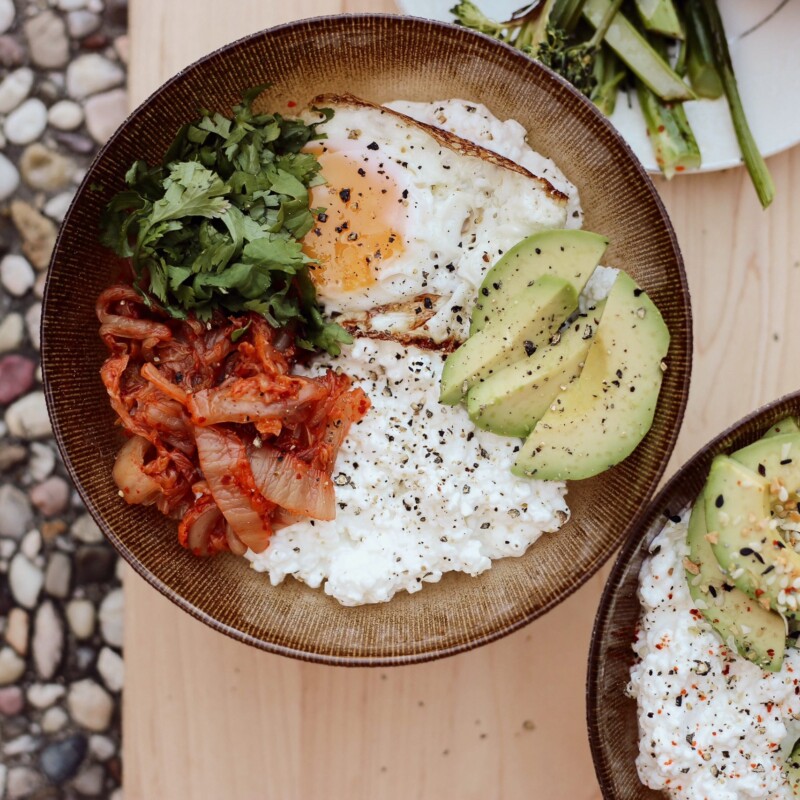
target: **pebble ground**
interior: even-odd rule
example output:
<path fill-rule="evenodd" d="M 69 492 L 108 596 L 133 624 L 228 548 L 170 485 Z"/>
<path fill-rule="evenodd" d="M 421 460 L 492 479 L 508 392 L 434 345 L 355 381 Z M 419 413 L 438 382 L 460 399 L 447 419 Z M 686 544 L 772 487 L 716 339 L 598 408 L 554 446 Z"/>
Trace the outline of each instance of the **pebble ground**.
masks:
<path fill-rule="evenodd" d="M 103 798 L 121 800 L 120 702 L 123 685 L 121 563 L 83 508 L 56 453 L 46 412 L 38 356 L 42 292 L 57 229 L 94 153 L 124 119 L 126 111 L 127 0 L 0 0 L 0 800 Z"/>

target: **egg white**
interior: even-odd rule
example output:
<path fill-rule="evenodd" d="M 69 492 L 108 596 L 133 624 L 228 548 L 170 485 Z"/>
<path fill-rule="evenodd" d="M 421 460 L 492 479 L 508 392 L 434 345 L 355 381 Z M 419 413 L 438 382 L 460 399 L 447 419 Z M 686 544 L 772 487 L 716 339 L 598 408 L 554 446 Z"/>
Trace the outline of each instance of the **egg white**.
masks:
<path fill-rule="evenodd" d="M 365 180 L 380 187 L 380 214 L 385 215 L 385 228 L 395 233 L 400 246 L 394 254 L 364 250 L 373 279 L 371 284 L 345 288 L 321 280 L 317 292 L 326 310 L 347 319 L 377 310 L 389 313 L 371 317 L 373 329 L 423 336 L 437 342 L 466 338 L 470 310 L 485 272 L 507 250 L 526 237 L 542 229 L 566 227 L 568 201 L 543 180 L 491 154 L 449 136 L 449 143 L 434 135 L 434 130 L 392 110 L 358 102 L 333 102 L 334 117 L 317 129 L 325 135 L 324 152 L 342 154 L 367 174 L 353 178 L 353 186 L 327 186 L 328 193 L 350 190 L 348 207 L 360 202 L 357 212 L 364 213 L 365 202 L 354 187 Z M 358 222 L 350 220 L 350 225 L 338 234 L 342 239 L 358 234 Z M 407 302 L 427 295 L 427 307 Z M 317 229 L 305 238 L 312 243 L 322 233 Z M 337 270 L 341 265 L 330 264 L 326 270 Z M 420 326 L 420 312 L 425 320 Z"/>

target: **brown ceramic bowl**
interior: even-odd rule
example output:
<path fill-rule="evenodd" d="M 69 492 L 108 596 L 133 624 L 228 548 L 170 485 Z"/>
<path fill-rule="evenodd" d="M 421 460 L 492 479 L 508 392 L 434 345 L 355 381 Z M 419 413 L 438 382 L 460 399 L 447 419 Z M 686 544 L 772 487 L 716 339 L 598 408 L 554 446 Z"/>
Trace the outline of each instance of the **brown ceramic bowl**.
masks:
<path fill-rule="evenodd" d="M 639 780 L 635 765 L 638 748 L 638 725 L 635 702 L 624 694 L 629 672 L 634 660 L 632 645 L 641 610 L 637 594 L 639 574 L 652 542 L 662 530 L 669 516 L 680 512 L 694 501 L 705 484 L 713 457 L 745 446 L 757 440 L 774 424 L 787 416 L 800 414 L 800 392 L 795 392 L 762 407 L 733 425 L 703 447 L 674 475 L 658 494 L 625 542 L 604 590 L 593 630 L 587 682 L 587 714 L 591 748 L 597 775 L 605 800 L 664 800 L 666 795 L 646 788 Z"/>
<path fill-rule="evenodd" d="M 270 651 L 333 664 L 380 665 L 418 662 L 467 650 L 514 631 L 556 605 L 592 575 L 638 523 L 642 508 L 650 497 L 672 452 L 687 398 L 692 344 L 689 296 L 676 238 L 654 187 L 626 144 L 593 106 L 559 78 L 507 46 L 455 26 L 403 17 L 364 15 L 307 20 L 258 33 L 215 52 L 174 77 L 137 109 L 106 145 L 91 168 L 64 223 L 53 261 L 44 302 L 42 349 L 48 403 L 55 434 L 66 463 L 88 507 L 112 543 L 139 574 L 189 613 L 230 636 Z M 97 242 L 98 217 L 109 198 L 122 187 L 125 170 L 134 159 L 159 160 L 180 125 L 195 117 L 199 106 L 228 113 L 244 88 L 266 83 L 274 85 L 262 99 L 264 107 L 286 109 L 289 100 L 302 104 L 319 93 L 348 91 L 379 103 L 395 98 L 426 100 L 457 97 L 483 102 L 502 118 L 514 117 L 528 129 L 533 148 L 555 159 L 581 191 L 587 228 L 607 234 L 611 242 L 606 261 L 630 271 L 660 307 L 672 334 L 669 362 L 653 428 L 633 457 L 598 478 L 570 487 L 571 522 L 557 535 L 545 536 L 522 557 L 502 560 L 480 578 L 452 575 L 414 595 L 401 594 L 388 604 L 347 608 L 291 579 L 276 588 L 233 556 L 200 561 L 178 546 L 174 523 L 147 509 L 121 503 L 110 470 L 122 440 L 97 372 L 105 356 L 94 314 L 94 300 L 111 279 L 111 257 Z"/>

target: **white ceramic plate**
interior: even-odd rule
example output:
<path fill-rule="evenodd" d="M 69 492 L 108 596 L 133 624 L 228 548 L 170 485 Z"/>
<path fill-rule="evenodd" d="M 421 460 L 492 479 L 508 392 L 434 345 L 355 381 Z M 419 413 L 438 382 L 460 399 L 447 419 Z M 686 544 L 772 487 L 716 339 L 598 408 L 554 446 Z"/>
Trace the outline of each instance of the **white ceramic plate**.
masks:
<path fill-rule="evenodd" d="M 800 142 L 800 0 L 720 0 L 720 7 L 729 37 L 731 53 L 743 102 L 752 131 L 762 153 L 768 156 L 786 149 Z M 695 101 L 686 103 L 687 115 L 699 144 L 703 161 L 700 171 L 718 170 L 740 165 L 741 157 L 726 102 L 723 98 L 716 101 Z M 658 172 L 636 97 L 620 94 L 612 120 L 649 171 Z M 396 0 L 406 14 L 452 22 L 450 11 L 456 0 Z M 495 19 L 508 19 L 513 11 L 524 4 L 523 0 L 476 0 L 478 7 Z"/>

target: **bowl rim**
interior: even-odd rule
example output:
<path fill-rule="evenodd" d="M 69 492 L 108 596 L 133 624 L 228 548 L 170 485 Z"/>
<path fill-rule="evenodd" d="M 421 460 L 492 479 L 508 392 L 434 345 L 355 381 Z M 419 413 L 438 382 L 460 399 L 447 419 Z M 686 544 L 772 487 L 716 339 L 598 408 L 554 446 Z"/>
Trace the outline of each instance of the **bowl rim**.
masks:
<path fill-rule="evenodd" d="M 93 171 L 120 137 L 130 122 L 171 87 L 207 63 L 261 37 L 292 30 L 313 32 L 320 24 L 346 26 L 367 18 L 426 30 L 433 33 L 460 31 L 460 35 L 480 38 L 488 45 L 503 50 L 523 68 L 533 68 L 542 71 L 578 102 L 589 106 L 606 132 L 629 158 L 630 166 L 641 181 L 662 220 L 675 260 L 685 323 L 686 357 L 686 379 L 677 398 L 676 425 L 668 432 L 666 453 L 672 453 L 683 424 L 692 376 L 694 335 L 691 297 L 682 254 L 670 217 L 652 179 L 623 137 L 594 104 L 557 73 L 513 47 L 488 35 L 449 23 L 401 14 L 367 12 L 323 15 L 295 20 L 247 34 L 209 52 L 184 67 L 162 83 L 130 112 L 93 158 L 60 226 L 48 268 L 48 273 L 65 243 L 65 229 L 79 199 L 88 188 Z M 469 651 L 514 633 L 550 611 L 583 586 L 613 556 L 618 544 L 602 554 L 568 585 L 535 610 L 484 635 L 458 644 L 417 653 L 394 656 L 338 656 L 310 650 L 302 650 L 266 641 L 225 624 L 198 608 L 147 569 L 118 537 L 114 536 L 98 511 L 89 493 L 78 480 L 68 452 L 56 411 L 55 391 L 48 378 L 48 343 L 43 331 L 48 308 L 52 308 L 51 283 L 48 276 L 42 302 L 43 312 L 39 327 L 44 394 L 57 448 L 66 469 L 87 510 L 103 532 L 105 537 L 135 572 L 160 593 L 194 618 L 235 640 L 268 652 L 314 663 L 353 667 L 384 667 L 423 663 Z M 663 457 L 653 473 L 651 495 L 667 468 L 668 458 Z M 645 509 L 642 505 L 626 526 L 628 539 L 632 531 L 638 530 Z"/>
<path fill-rule="evenodd" d="M 701 473 L 706 472 L 713 457 L 727 452 L 743 428 L 769 418 L 769 423 L 773 424 L 791 413 L 788 408 L 800 406 L 800 390 L 795 390 L 763 404 L 730 425 L 698 449 L 670 478 L 652 500 L 641 519 L 641 527 L 633 529 L 620 550 L 604 588 L 593 625 L 587 663 L 586 698 L 586 720 L 591 753 L 597 779 L 605 800 L 622 800 L 614 792 L 610 777 L 615 771 L 611 764 L 609 749 L 599 722 L 599 706 L 603 685 L 601 679 L 601 643 L 605 638 L 612 620 L 611 609 L 630 561 L 635 557 L 645 542 L 654 538 L 667 523 L 666 510 L 672 508 L 671 499 Z"/>

